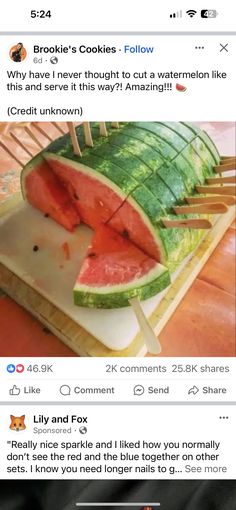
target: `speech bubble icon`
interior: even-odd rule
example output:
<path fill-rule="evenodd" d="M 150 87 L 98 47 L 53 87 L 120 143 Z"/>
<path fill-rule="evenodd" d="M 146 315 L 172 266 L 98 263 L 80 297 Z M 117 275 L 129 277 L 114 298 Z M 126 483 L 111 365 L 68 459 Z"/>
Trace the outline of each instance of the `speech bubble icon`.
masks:
<path fill-rule="evenodd" d="M 62 395 L 65 396 L 69 395 L 71 394 L 71 390 L 70 386 L 66 385 L 62 385 L 59 390 Z"/>
<path fill-rule="evenodd" d="M 141 385 L 135 385 L 133 389 L 134 395 L 139 396 L 141 396 L 144 392 L 145 390 L 143 386 Z"/>

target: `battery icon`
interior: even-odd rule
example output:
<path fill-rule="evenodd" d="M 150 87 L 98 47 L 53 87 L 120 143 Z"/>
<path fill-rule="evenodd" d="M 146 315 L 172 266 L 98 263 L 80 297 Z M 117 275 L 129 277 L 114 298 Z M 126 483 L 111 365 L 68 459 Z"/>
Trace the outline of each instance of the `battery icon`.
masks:
<path fill-rule="evenodd" d="M 204 18 L 216 18 L 218 14 L 216 10 L 212 9 L 213 10 L 201 10 L 201 17 Z"/>

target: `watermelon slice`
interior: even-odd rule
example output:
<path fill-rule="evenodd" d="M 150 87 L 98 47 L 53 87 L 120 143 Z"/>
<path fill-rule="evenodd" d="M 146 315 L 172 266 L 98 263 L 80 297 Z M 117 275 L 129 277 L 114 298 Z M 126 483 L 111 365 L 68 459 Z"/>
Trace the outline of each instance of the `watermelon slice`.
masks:
<path fill-rule="evenodd" d="M 186 87 L 182 85 L 177 83 L 176 86 L 176 90 L 182 92 L 186 91 L 188 89 Z"/>
<path fill-rule="evenodd" d="M 66 228 L 67 230 L 72 231 L 80 224 L 80 218 L 77 210 L 67 190 L 61 183 L 53 173 L 41 155 L 39 155 L 30 162 L 24 169 L 24 179 L 22 179 L 22 189 L 24 197 L 36 208 L 42 211 L 47 216 L 49 216 Z"/>
<path fill-rule="evenodd" d="M 126 198 L 127 194 L 116 185 L 109 181 L 106 176 L 96 170 L 96 164 L 101 164 L 100 160 L 96 161 L 92 168 L 83 164 L 79 161 L 75 162 L 53 155 L 47 153 L 45 156 L 51 168 L 52 172 L 58 180 L 68 191 L 68 193 L 74 203 L 82 222 L 94 229 L 98 228 L 101 224 L 106 222 L 122 204 Z M 113 171 L 118 178 L 119 172 Z"/>
<path fill-rule="evenodd" d="M 141 300 L 149 298 L 162 290 L 170 284 L 170 277 L 167 268 L 158 263 L 153 259 L 149 257 L 131 242 L 106 225 L 102 225 L 96 232 L 83 263 L 74 288 L 74 301 L 76 305 L 94 308 L 115 308 L 129 306 L 129 299 L 133 297 L 139 297 Z"/>

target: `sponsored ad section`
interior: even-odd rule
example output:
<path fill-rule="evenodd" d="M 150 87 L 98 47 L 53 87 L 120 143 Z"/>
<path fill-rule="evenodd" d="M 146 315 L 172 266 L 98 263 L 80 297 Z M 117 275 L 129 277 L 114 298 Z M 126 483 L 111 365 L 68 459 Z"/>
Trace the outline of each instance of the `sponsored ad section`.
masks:
<path fill-rule="evenodd" d="M 25 406 L 12 404 L 11 406 L 3 406 L 1 441 L 2 460 L 1 465 L 1 477 L 5 479 L 10 478 L 29 479 L 72 479 L 84 478 L 89 479 L 186 479 L 234 479 L 235 469 L 233 461 L 232 437 L 235 419 L 235 410 L 233 406 L 179 405 L 152 404 L 114 405 L 77 405 L 66 404 L 62 407 L 55 405 L 51 411 L 49 406 L 43 406 L 38 404 Z M 175 427 L 171 427 L 170 423 L 175 423 Z"/>

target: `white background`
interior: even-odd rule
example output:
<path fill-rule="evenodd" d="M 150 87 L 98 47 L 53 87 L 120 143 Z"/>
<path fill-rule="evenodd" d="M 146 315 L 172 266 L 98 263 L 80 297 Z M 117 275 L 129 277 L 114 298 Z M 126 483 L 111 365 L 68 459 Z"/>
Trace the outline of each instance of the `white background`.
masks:
<path fill-rule="evenodd" d="M 132 402 L 136 403 L 145 402 L 202 402 L 231 402 L 236 401 L 236 386 L 235 359 L 227 358 L 160 358 L 129 358 L 123 359 L 114 357 L 109 359 L 99 358 L 43 358 L 39 359 L 7 358 L 1 360 L 1 378 L 0 401 L 13 403 L 26 402 L 94 402 Z M 114 393 L 83 393 L 75 391 L 76 387 L 85 388 L 114 387 Z M 24 371 L 11 373 L 7 372 L 8 364 L 24 365 Z M 148 392 L 148 387 L 159 388 L 169 387 L 169 393 L 152 393 Z M 205 386 L 214 389 L 226 388 L 226 393 L 206 393 L 202 390 Z M 14 385 L 21 390 L 19 395 L 9 395 L 9 391 Z M 144 393 L 133 394 L 135 385 L 143 385 Z M 187 393 L 194 386 L 198 388 L 198 392 Z M 40 388 L 40 393 L 32 393 L 31 388 Z M 70 395 L 66 386 L 60 394 L 60 387 L 65 385 L 70 388 Z M 43 372 L 48 365 L 52 367 L 52 371 Z M 146 367 L 151 370 L 145 372 Z M 191 368 L 196 366 L 196 370 Z"/>
<path fill-rule="evenodd" d="M 161 37 L 141 36 L 28 36 L 20 37 L 27 50 L 27 57 L 22 63 L 14 63 L 9 57 L 10 48 L 18 42 L 19 36 L 7 36 L 1 39 L 1 55 L 0 88 L 1 100 L 0 115 L 1 121 L 44 120 L 92 120 L 97 121 L 114 120 L 187 120 L 191 119 L 212 121 L 235 120 L 235 86 L 236 82 L 235 55 L 235 38 L 228 36 L 193 36 L 165 36 Z M 7 70 L 26 72 L 30 70 L 42 73 L 49 71 L 71 72 L 88 70 L 99 72 L 111 71 L 148 72 L 172 71 L 185 72 L 210 72 L 216 70 L 227 73 L 227 79 L 162 79 L 155 82 L 172 82 L 172 92 L 124 91 L 125 83 L 122 91 L 106 92 L 38 91 L 31 92 L 6 91 L 6 83 L 10 81 L 7 77 Z M 116 46 L 118 50 L 116 54 L 58 54 L 58 64 L 54 65 L 50 63 L 50 57 L 54 54 L 33 54 L 33 45 L 52 47 L 57 44 L 67 46 L 95 46 L 99 45 Z M 63 119 L 60 115 L 47 116 L 25 115 L 20 113 L 9 118 L 7 114 L 8 105 L 23 109 L 30 107 L 45 108 L 83 108 L 83 117 L 66 115 Z M 124 45 L 154 47 L 153 54 L 123 54 Z M 128 79 L 129 83 L 151 83 L 156 81 L 149 79 Z M 186 92 L 178 92 L 175 88 L 177 82 L 187 88 Z M 228 44 L 228 51 L 221 51 L 221 44 Z M 36 57 L 43 61 L 37 64 L 32 61 Z M 196 46 L 204 46 L 205 50 L 195 50 Z M 110 83 L 121 83 L 120 79 L 113 79 Z M 66 83 L 65 79 L 54 83 Z M 38 84 L 41 80 L 28 82 Z M 19 78 L 12 81 L 22 83 Z M 69 78 L 68 84 L 74 81 Z"/>
<path fill-rule="evenodd" d="M 183 0 L 177 3 L 173 0 L 168 0 L 163 3 L 152 0 L 146 0 L 145 3 L 141 0 L 132 1 L 120 0 L 111 4 L 110 0 L 91 0 L 87 2 L 80 2 L 72 0 L 68 3 L 60 3 L 55 0 L 33 0 L 35 1 L 25 0 L 21 8 L 14 11 L 11 3 L 5 3 L 1 12 L 0 29 L 9 31 L 29 30 L 48 30 L 53 31 L 60 30 L 64 31 L 75 30 L 79 32 L 87 30 L 101 31 L 106 30 L 110 31 L 161 30 L 211 30 L 235 30 L 235 5 L 232 1 L 224 3 L 220 0 L 215 0 L 209 4 L 202 0 L 190 4 L 188 0 Z M 38 17 L 34 20 L 30 18 L 30 12 L 33 8 L 39 12 L 40 8 L 46 10 L 51 9 L 52 17 L 44 19 Z M 211 19 L 201 19 L 199 10 L 207 8 L 216 9 L 218 13 L 218 17 Z M 177 19 L 170 19 L 170 14 L 182 9 L 184 17 Z M 192 18 L 186 15 L 186 10 L 194 8 L 198 13 Z"/>

